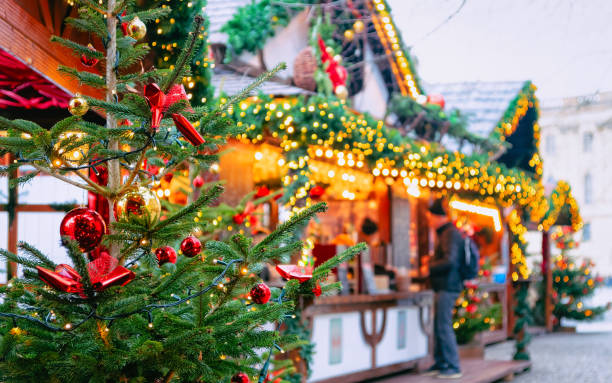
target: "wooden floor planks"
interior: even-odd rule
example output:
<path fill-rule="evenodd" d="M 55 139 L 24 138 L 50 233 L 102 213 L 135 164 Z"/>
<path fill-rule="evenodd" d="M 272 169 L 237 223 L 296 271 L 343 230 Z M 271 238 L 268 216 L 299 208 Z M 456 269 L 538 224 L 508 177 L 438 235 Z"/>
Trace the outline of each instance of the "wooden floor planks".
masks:
<path fill-rule="evenodd" d="M 424 377 L 414 373 L 399 375 L 383 379 L 376 380 L 376 383 L 438 383 L 442 382 L 471 383 L 489 383 L 496 382 L 501 380 L 508 381 L 512 380 L 513 376 L 526 370 L 531 367 L 531 362 L 527 361 L 496 361 L 476 359 L 466 359 L 461 362 L 463 376 L 461 379 L 449 380 L 444 380 L 433 377 Z"/>

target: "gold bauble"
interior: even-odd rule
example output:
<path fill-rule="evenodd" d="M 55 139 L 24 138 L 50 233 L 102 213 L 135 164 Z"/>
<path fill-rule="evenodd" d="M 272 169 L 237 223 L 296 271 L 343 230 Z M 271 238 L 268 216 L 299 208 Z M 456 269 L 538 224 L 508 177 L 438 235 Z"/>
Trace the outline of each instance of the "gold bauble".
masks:
<path fill-rule="evenodd" d="M 137 41 L 140 40 L 146 36 L 147 30 L 146 26 L 136 15 L 128 24 L 128 35 Z"/>
<path fill-rule="evenodd" d="M 328 46 L 328 47 L 325 48 L 326 52 L 331 56 L 333 56 L 335 53 L 333 49 L 333 48 Z"/>
<path fill-rule="evenodd" d="M 348 41 L 352 41 L 354 38 L 354 34 L 355 34 L 353 30 L 351 29 L 349 29 L 344 32 L 344 38 Z"/>
<path fill-rule="evenodd" d="M 357 33 L 361 33 L 363 32 L 365 28 L 365 24 L 360 20 L 356 20 L 353 26 L 354 31 Z"/>
<path fill-rule="evenodd" d="M 54 146 L 55 154 L 52 162 L 55 167 L 59 167 L 64 162 L 72 166 L 76 166 L 82 163 L 86 157 L 89 149 L 89 145 L 82 145 L 67 151 L 61 146 L 62 142 L 65 146 L 70 141 L 63 141 L 74 137 L 77 140 L 81 140 L 84 135 L 82 132 L 64 132 L 59 135 L 58 140 Z"/>
<path fill-rule="evenodd" d="M 114 209 L 115 218 L 119 221 L 126 222 L 126 221 L 135 222 L 150 227 L 156 224 L 159 220 L 161 213 L 161 205 L 159 200 L 155 193 L 146 187 L 140 186 L 136 186 L 128 191 L 115 202 Z"/>
<path fill-rule="evenodd" d="M 346 100 L 348 97 L 348 90 L 344 85 L 340 85 L 335 88 L 334 92 L 337 97 L 342 100 Z"/>
<path fill-rule="evenodd" d="M 334 56 L 333 59 L 336 63 L 340 65 L 341 63 L 342 65 L 343 57 L 340 55 L 338 54 Z"/>
<path fill-rule="evenodd" d="M 89 106 L 87 100 L 76 93 L 75 97 L 71 98 L 68 105 L 68 109 L 71 114 L 75 116 L 83 116 L 89 110 Z"/>

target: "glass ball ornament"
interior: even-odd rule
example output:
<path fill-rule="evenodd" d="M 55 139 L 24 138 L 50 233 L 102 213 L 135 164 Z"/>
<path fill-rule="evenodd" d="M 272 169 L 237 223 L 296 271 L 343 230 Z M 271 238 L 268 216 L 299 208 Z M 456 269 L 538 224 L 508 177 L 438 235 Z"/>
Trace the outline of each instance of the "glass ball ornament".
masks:
<path fill-rule="evenodd" d="M 67 213 L 60 224 L 60 235 L 63 237 L 67 236 L 78 243 L 80 248 L 84 252 L 88 252 L 94 250 L 100 243 L 104 234 L 106 233 L 106 225 L 102 216 L 96 211 L 84 207 L 80 208 L 76 208 Z"/>
<path fill-rule="evenodd" d="M 89 105 L 86 99 L 77 93 L 73 98 L 70 99 L 68 106 L 68 110 L 72 115 L 77 116 L 82 116 L 86 114 L 89 109 Z"/>
<path fill-rule="evenodd" d="M 161 204 L 156 194 L 149 189 L 143 186 L 136 186 L 128 191 L 115 202 L 114 209 L 115 218 L 119 221 L 125 222 L 130 221 L 150 227 L 156 224 L 159 220 L 161 213 Z"/>
<path fill-rule="evenodd" d="M 167 263 L 170 263 L 175 264 L 177 259 L 177 255 L 175 249 L 169 246 L 164 246 L 155 250 L 155 255 L 158 261 L 159 266 L 161 266 Z"/>
<path fill-rule="evenodd" d="M 201 251 L 202 245 L 199 239 L 194 236 L 188 236 L 181 242 L 180 249 L 183 255 L 190 258 L 197 256 Z"/>
<path fill-rule="evenodd" d="M 236 374 L 231 378 L 231 383 L 250 383 L 250 380 L 247 374 L 243 372 L 240 372 Z"/>
<path fill-rule="evenodd" d="M 254 303 L 259 304 L 265 304 L 270 300 L 271 294 L 270 288 L 264 283 L 259 283 L 253 287 L 250 291 L 249 295 Z"/>
<path fill-rule="evenodd" d="M 361 33 L 364 31 L 365 27 L 364 21 L 358 20 L 353 24 L 353 29 L 355 32 L 356 33 Z"/>
<path fill-rule="evenodd" d="M 352 29 L 348 29 L 344 32 L 344 36 L 345 40 L 350 41 L 352 41 L 354 39 L 355 33 Z"/>
<path fill-rule="evenodd" d="M 88 56 L 86 53 L 83 53 L 80 58 L 81 64 L 86 67 L 92 67 L 96 65 L 99 61 L 97 58 Z M 89 50 L 93 52 L 97 52 L 93 45 L 90 42 L 87 46 Z"/>
<path fill-rule="evenodd" d="M 129 36 L 137 41 L 142 39 L 146 36 L 147 30 L 146 25 L 141 21 L 139 17 L 136 16 L 129 22 L 127 28 Z"/>
<path fill-rule="evenodd" d="M 346 100 L 348 97 L 348 90 L 345 85 L 340 85 L 336 87 L 335 86 L 334 92 L 337 97 L 342 100 Z"/>

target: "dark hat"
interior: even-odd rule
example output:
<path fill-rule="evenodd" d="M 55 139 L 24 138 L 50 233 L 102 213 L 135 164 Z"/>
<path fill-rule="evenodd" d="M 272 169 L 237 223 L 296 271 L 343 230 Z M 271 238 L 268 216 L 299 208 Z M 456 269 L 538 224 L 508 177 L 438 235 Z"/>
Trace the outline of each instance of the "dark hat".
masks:
<path fill-rule="evenodd" d="M 429 212 L 435 215 L 444 216 L 448 215 L 447 214 L 443 199 L 442 198 L 438 198 L 433 201 L 429 207 Z"/>
<path fill-rule="evenodd" d="M 378 230 L 378 225 L 373 220 L 368 217 L 366 217 L 363 222 L 361 228 L 362 232 L 366 235 L 371 235 L 377 232 Z"/>

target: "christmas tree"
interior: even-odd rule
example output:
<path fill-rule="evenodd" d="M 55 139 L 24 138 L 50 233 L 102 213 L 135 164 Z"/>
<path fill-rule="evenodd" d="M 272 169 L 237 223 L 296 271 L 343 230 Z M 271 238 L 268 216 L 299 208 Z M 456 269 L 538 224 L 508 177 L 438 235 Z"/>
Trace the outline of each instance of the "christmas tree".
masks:
<path fill-rule="evenodd" d="M 582 261 L 579 266 L 575 257 L 569 254 L 569 250 L 577 248 L 580 244 L 573 239 L 573 232 L 569 225 L 556 230 L 551 236 L 557 248 L 561 250 L 561 254 L 557 256 L 552 268 L 553 298 L 554 306 L 553 313 L 559 325 L 561 318 L 580 320 L 593 319 L 607 311 L 608 306 L 587 307 L 584 300 L 592 296 L 597 288 L 603 284 L 603 279 L 593 273 L 594 263 L 587 259 Z"/>
<path fill-rule="evenodd" d="M 494 303 L 491 296 L 480 288 L 478 284 L 469 282 L 465 284 L 465 288 L 462 292 L 457 300 L 455 308 L 453 312 L 453 326 L 458 344 L 466 344 L 472 341 L 477 334 L 490 329 L 495 330 L 497 325 L 501 324 L 502 314 L 502 309 L 500 303 Z"/>
<path fill-rule="evenodd" d="M 293 317 L 296 298 L 328 292 L 338 285 L 321 285 L 331 268 L 364 250 L 362 246 L 353 247 L 313 270 L 295 265 L 277 265 L 277 270 L 287 281 L 282 289 L 267 287 L 257 275 L 267 263 L 285 263 L 302 249 L 302 242 L 294 239 L 295 231 L 326 206 L 307 204 L 258 243 L 239 231 L 227 236 L 226 228 L 213 222 L 228 206 L 210 207 L 223 190 L 219 184 L 202 185 L 199 197 L 189 205 L 162 211 L 158 196 L 151 191 L 158 181 L 186 163 L 204 167 L 216 160 L 215 154 L 226 137 L 239 132 L 225 117 L 226 110 L 280 68 L 274 70 L 216 110 L 190 106 L 182 81 L 191 75 L 189 66 L 204 41 L 202 30 L 204 18 L 197 16 L 173 68 L 144 70 L 143 60 L 149 52 L 148 44 L 140 42 L 146 35 L 146 24 L 169 14 L 170 7 L 136 11 L 132 2 L 111 0 L 80 0 L 79 16 L 65 21 L 100 42 L 104 51 L 57 37 L 53 39 L 81 56 L 83 68 L 60 67 L 60 71 L 103 93 L 103 98 L 76 96 L 70 102 L 71 117 L 62 120 L 48 130 L 30 121 L 0 118 L 0 128 L 9 134 L 0 138 L 0 153 L 11 153 L 17 160 L 2 170 L 6 175 L 23 167 L 34 170 L 12 181 L 24 183 L 43 172 L 108 200 L 111 212 L 108 217 L 83 207 L 68 212 L 59 229 L 72 265 L 57 265 L 44 252 L 25 243 L 19 245 L 19 255 L 0 249 L 2 257 L 21 266 L 24 275 L 0 288 L 0 381 L 7 382 L 248 382 L 253 377 L 260 383 L 268 380 L 273 363 L 282 374 L 274 374 L 275 381 L 290 372 L 291 361 L 276 361 L 275 354 L 304 344 L 297 336 L 278 332 L 284 320 Z M 90 107 L 106 117 L 105 127 L 88 121 L 85 115 Z M 108 183 L 97 182 L 101 173 L 107 174 Z"/>

